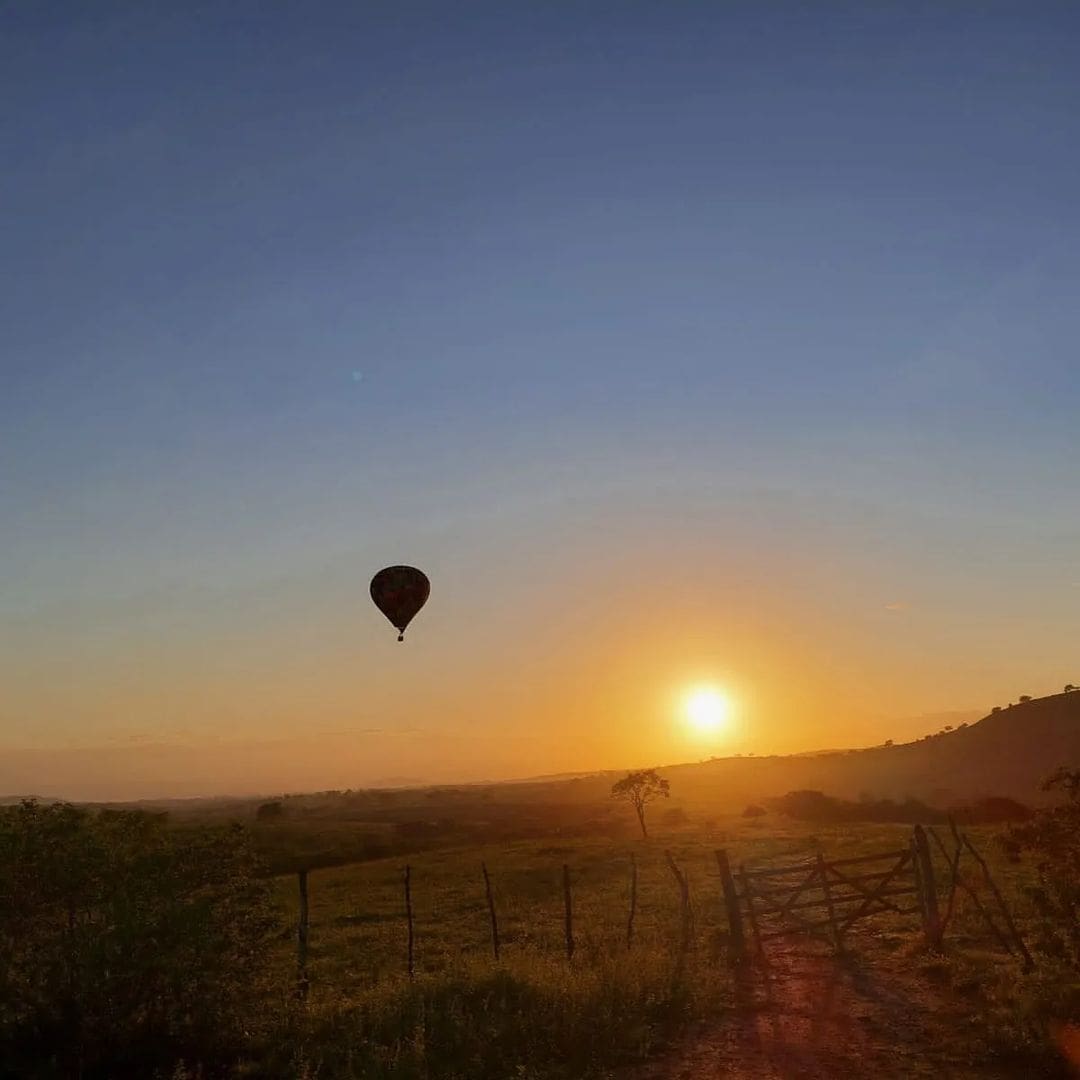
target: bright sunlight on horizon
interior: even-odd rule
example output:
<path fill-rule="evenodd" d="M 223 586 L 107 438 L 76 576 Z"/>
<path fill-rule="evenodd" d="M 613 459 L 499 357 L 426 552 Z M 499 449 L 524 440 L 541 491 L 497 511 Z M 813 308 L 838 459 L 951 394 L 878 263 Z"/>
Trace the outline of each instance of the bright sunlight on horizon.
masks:
<path fill-rule="evenodd" d="M 685 694 L 684 705 L 685 717 L 693 732 L 704 739 L 718 740 L 729 733 L 732 721 L 733 703 L 728 693 L 722 689 L 711 685 L 695 686 Z"/>

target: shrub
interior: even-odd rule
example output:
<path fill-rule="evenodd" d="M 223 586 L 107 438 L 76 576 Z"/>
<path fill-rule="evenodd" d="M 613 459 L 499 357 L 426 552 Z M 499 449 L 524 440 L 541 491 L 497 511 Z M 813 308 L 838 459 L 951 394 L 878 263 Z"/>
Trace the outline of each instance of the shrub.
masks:
<path fill-rule="evenodd" d="M 966 824 L 997 824 L 1026 821 L 1033 817 L 1034 812 L 1030 807 L 1011 798 L 1003 796 L 989 796 L 951 809 L 952 816 L 959 822 Z"/>
<path fill-rule="evenodd" d="M 1061 789 L 1067 794 L 1067 801 L 1062 805 L 1040 810 L 1026 823 L 1012 827 L 1005 840 L 1006 847 L 1014 857 L 1028 856 L 1033 859 L 1039 878 L 1039 884 L 1028 891 L 1038 916 L 1036 946 L 1046 954 L 1070 964 L 1076 973 L 1080 974 L 1080 771 L 1061 768 L 1043 784 L 1044 790 Z"/>
<path fill-rule="evenodd" d="M 822 823 L 861 822 L 895 822 L 910 823 L 943 821 L 946 815 L 913 798 L 908 798 L 899 803 L 889 799 L 854 802 L 828 796 L 818 790 L 800 790 L 791 792 L 771 802 L 778 811 L 797 820 Z"/>
<path fill-rule="evenodd" d="M 29 800 L 0 814 L 0 1051 L 13 1076 L 147 1077 L 162 1069 L 170 1073 L 179 1061 L 212 1070 L 236 1059 L 259 1004 L 251 999 L 260 982 L 272 925 L 265 886 L 256 877 L 252 853 L 241 827 L 179 831 L 142 813 L 105 811 L 96 814 L 64 804 L 41 806 Z"/>
<path fill-rule="evenodd" d="M 272 801 L 260 805 L 256 811 L 256 819 L 261 822 L 272 821 L 281 819 L 284 814 L 284 807 L 282 801 Z"/>
<path fill-rule="evenodd" d="M 1080 1016 L 1080 770 L 1062 768 L 1044 783 L 1044 790 L 1061 789 L 1068 798 L 1062 806 L 1037 810 L 1027 822 L 1012 826 L 1002 840 L 1012 859 L 1033 861 L 1038 881 L 1025 889 L 1033 912 L 1027 923 L 1027 939 L 1039 960 L 1032 972 L 1012 973 L 991 992 L 991 1034 L 1008 1049 L 1044 1056 L 1049 1070 L 1061 1070 L 1059 1053 L 1075 1062 L 1076 1017 Z"/>

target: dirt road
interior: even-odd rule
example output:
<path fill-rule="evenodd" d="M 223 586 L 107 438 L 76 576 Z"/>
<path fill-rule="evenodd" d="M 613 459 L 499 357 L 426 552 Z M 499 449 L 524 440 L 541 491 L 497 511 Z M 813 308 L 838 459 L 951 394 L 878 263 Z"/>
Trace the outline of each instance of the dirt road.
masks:
<path fill-rule="evenodd" d="M 1035 1077 L 1031 1070 L 989 1065 L 974 1043 L 968 1009 L 907 964 L 865 966 L 853 960 L 839 960 L 809 943 L 772 948 L 768 968 L 751 971 L 740 977 L 735 1008 L 726 1016 L 703 1028 L 667 1057 L 633 1073 L 633 1080 L 852 1080 L 867 1077 L 883 1080 L 931 1077 L 943 1080 L 974 1078 Z"/>

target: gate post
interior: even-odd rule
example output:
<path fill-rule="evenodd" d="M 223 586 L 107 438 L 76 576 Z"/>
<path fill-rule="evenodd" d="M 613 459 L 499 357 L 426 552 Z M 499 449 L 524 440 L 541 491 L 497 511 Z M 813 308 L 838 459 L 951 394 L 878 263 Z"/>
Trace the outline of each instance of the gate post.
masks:
<path fill-rule="evenodd" d="M 715 854 L 720 874 L 725 907 L 729 925 L 732 954 L 736 959 L 741 960 L 745 957 L 745 936 L 736 885 L 731 871 L 728 857 L 725 849 L 717 849 Z"/>
<path fill-rule="evenodd" d="M 827 869 L 822 853 L 819 848 L 816 855 L 816 866 L 827 910 L 835 948 L 839 952 L 843 949 L 842 933 L 833 902 Z"/>
<path fill-rule="evenodd" d="M 937 950 L 941 949 L 942 930 L 937 899 L 937 893 L 933 867 L 926 833 L 922 825 L 916 824 L 913 831 L 914 843 L 923 904 L 924 926 L 927 941 L 931 948 Z"/>

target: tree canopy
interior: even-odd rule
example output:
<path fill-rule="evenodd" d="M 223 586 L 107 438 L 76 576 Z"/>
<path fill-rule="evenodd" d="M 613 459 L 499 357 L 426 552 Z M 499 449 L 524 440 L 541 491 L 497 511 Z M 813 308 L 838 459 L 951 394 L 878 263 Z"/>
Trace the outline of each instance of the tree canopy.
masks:
<path fill-rule="evenodd" d="M 655 769 L 648 769 L 629 772 L 626 777 L 613 784 L 611 790 L 611 797 L 629 802 L 634 808 L 643 837 L 647 838 L 648 834 L 645 817 L 645 808 L 648 803 L 657 799 L 670 797 L 670 786 L 669 781 L 659 776 Z"/>

